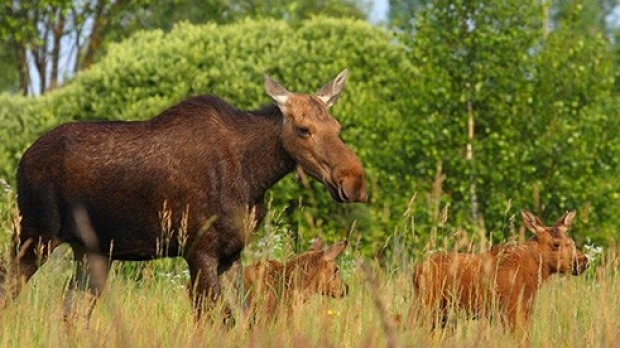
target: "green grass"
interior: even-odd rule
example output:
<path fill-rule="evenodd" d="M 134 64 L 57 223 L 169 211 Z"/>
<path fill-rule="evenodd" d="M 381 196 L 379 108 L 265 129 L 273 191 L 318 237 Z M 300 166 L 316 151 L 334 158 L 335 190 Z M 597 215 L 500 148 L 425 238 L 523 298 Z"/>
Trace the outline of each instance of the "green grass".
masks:
<path fill-rule="evenodd" d="M 94 311 L 88 329 L 84 318 L 78 319 L 69 330 L 61 319 L 63 287 L 71 272 L 71 263 L 57 255 L 38 272 L 18 298 L 0 316 L 0 347 L 87 347 L 96 346 L 119 347 L 213 346 L 224 347 L 251 346 L 282 346 L 309 347 L 320 346 L 375 347 L 387 346 L 387 337 L 365 272 L 357 266 L 345 275 L 352 290 L 346 299 L 338 300 L 316 296 L 311 302 L 297 309 L 289 319 L 283 315 L 265 327 L 252 330 L 240 320 L 231 330 L 209 321 L 194 323 L 183 282 L 166 276 L 144 277 L 140 280 L 124 277 L 117 266 L 112 273 L 103 296 Z M 620 331 L 617 320 L 620 316 L 620 284 L 617 271 L 618 259 L 612 258 L 590 275 L 581 277 L 557 276 L 543 287 L 537 302 L 531 334 L 531 343 L 537 347 L 612 347 L 620 345 Z M 483 320 L 478 321 L 460 320 L 455 330 L 430 334 L 428 328 L 414 318 L 409 322 L 403 321 L 395 333 L 396 341 L 403 346 L 450 346 L 479 347 L 517 346 L 519 341 L 503 331 L 499 324 Z M 400 314 L 405 318 L 409 308 L 418 306 L 412 294 L 409 272 L 402 271 L 391 275 L 375 270 L 378 298 L 386 308 L 390 321 L 392 314 Z M 225 297 L 231 301 L 234 290 L 227 288 Z"/>

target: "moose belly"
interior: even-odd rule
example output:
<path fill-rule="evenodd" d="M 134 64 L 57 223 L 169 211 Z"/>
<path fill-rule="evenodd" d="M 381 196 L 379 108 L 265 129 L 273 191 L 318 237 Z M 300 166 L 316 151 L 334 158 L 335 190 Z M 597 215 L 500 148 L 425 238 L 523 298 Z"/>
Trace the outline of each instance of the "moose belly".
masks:
<path fill-rule="evenodd" d="M 113 209 L 106 209 L 104 205 L 94 205 L 86 204 L 82 209 L 74 210 L 69 218 L 74 219 L 75 223 L 67 226 L 64 230 L 61 238 L 65 241 L 71 243 L 76 242 L 81 244 L 89 250 L 96 250 L 102 254 L 114 260 L 123 260 L 132 261 L 151 260 L 156 258 L 177 256 L 182 253 L 178 229 L 171 223 L 167 224 L 164 218 L 160 217 L 156 212 L 146 215 L 141 214 L 138 210 L 128 207 L 124 209 L 117 208 Z"/>

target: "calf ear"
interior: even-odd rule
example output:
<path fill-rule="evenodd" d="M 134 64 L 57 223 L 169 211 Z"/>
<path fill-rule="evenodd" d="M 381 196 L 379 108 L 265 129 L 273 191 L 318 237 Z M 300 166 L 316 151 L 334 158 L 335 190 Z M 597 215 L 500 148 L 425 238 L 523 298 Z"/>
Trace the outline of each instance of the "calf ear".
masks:
<path fill-rule="evenodd" d="M 316 93 L 316 97 L 322 101 L 328 108 L 335 104 L 345 84 L 346 78 L 348 74 L 348 70 L 344 69 L 337 77 L 328 83 L 324 86 Z"/>
<path fill-rule="evenodd" d="M 323 260 L 327 261 L 331 261 L 336 259 L 344 250 L 348 244 L 347 241 L 341 241 L 326 248 L 323 252 Z"/>
<path fill-rule="evenodd" d="M 309 249 L 309 251 L 320 251 L 323 246 L 323 242 L 321 238 L 320 237 L 316 237 L 313 241 Z"/>
<path fill-rule="evenodd" d="M 250 285 L 259 282 L 263 282 L 266 276 L 267 271 L 269 266 L 265 265 L 262 260 L 260 263 L 247 266 L 243 268 L 243 272 L 244 278 L 245 283 Z"/>
<path fill-rule="evenodd" d="M 251 265 L 243 268 L 244 278 L 245 282 L 251 284 L 251 283 L 255 283 L 258 279 L 258 275 L 257 268 L 255 265 Z"/>
<path fill-rule="evenodd" d="M 567 212 L 554 223 L 554 227 L 564 232 L 566 232 L 568 229 L 572 224 L 576 215 L 576 211 L 572 210 L 574 211 Z"/>
<path fill-rule="evenodd" d="M 277 82 L 269 77 L 268 75 L 264 74 L 264 83 L 265 89 L 267 93 L 277 104 L 280 109 L 284 112 L 283 108 L 285 108 L 291 94 L 290 92 L 289 92 Z"/>
<path fill-rule="evenodd" d="M 539 235 L 546 231 L 545 224 L 536 216 L 529 211 L 521 210 L 521 214 L 525 227 L 533 233 Z"/>

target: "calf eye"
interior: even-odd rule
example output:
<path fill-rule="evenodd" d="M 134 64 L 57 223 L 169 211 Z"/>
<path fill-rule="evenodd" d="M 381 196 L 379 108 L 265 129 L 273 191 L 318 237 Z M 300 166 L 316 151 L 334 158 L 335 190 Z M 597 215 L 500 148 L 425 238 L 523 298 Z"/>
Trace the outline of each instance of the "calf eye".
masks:
<path fill-rule="evenodd" d="M 310 132 L 309 128 L 301 126 L 297 126 L 296 129 L 297 134 L 301 137 L 306 138 L 307 138 L 310 136 Z"/>

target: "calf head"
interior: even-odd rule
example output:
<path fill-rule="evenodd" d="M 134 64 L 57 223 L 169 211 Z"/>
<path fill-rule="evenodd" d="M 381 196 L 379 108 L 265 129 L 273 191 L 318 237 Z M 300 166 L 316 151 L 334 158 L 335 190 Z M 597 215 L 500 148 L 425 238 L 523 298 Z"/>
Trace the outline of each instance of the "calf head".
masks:
<path fill-rule="evenodd" d="M 343 252 L 347 245 L 347 241 L 342 241 L 322 249 L 322 243 L 320 239 L 316 239 L 311 248 L 307 253 L 311 258 L 308 263 L 308 269 L 307 271 L 310 276 L 306 285 L 306 290 L 312 293 L 319 293 L 326 296 L 330 296 L 336 298 L 342 298 L 348 293 L 348 287 L 342 279 L 336 260 Z"/>
<path fill-rule="evenodd" d="M 368 201 L 362 164 L 355 154 L 344 144 L 339 135 L 341 128 L 340 123 L 329 114 L 328 108 L 335 104 L 344 86 L 347 74 L 346 68 L 335 79 L 328 83 L 313 95 L 293 94 L 265 74 L 265 89 L 275 102 L 284 116 L 281 140 L 283 147 L 301 168 L 308 174 L 326 185 L 333 199 L 339 202 L 363 202 Z"/>
<path fill-rule="evenodd" d="M 575 211 L 568 212 L 561 217 L 550 227 L 545 226 L 540 219 L 531 213 L 523 210 L 521 214 L 526 228 L 535 234 L 540 250 L 552 272 L 567 273 L 578 275 L 584 272 L 587 267 L 588 261 L 584 253 L 577 249 L 574 242 L 567 233 L 576 215 Z"/>

